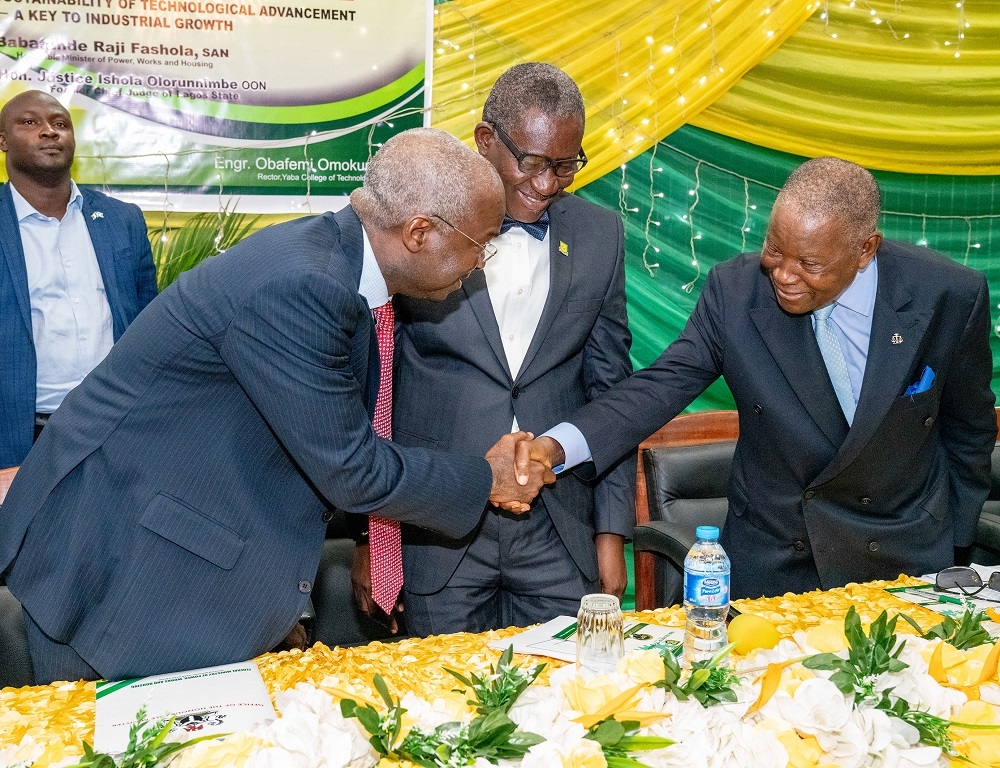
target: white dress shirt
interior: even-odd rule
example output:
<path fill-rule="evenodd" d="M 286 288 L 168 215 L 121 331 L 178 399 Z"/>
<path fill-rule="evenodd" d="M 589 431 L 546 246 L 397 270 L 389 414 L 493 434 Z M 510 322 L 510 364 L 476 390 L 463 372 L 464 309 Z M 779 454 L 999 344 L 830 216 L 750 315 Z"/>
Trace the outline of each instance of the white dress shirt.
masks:
<path fill-rule="evenodd" d="M 70 200 L 62 220 L 40 214 L 10 185 L 25 259 L 31 311 L 32 332 L 36 356 L 36 412 L 50 413 L 56 410 L 64 398 L 108 353 L 114 343 L 111 311 L 97 258 L 83 215 L 81 193 L 72 181 Z"/>
<path fill-rule="evenodd" d="M 484 269 L 489 295 L 498 324 L 505 354 L 512 377 L 517 378 L 529 346 L 536 330 L 549 293 L 550 271 L 549 230 L 543 240 L 539 241 L 516 225 L 490 241 L 497 247 L 497 255 L 487 262 Z M 512 431 L 518 430 L 516 417 L 512 426 Z"/>
<path fill-rule="evenodd" d="M 363 238 L 363 264 L 359 287 L 359 293 L 367 302 L 371 311 L 385 304 L 392 298 L 388 295 L 387 286 L 373 251 L 368 235 L 362 226 Z"/>

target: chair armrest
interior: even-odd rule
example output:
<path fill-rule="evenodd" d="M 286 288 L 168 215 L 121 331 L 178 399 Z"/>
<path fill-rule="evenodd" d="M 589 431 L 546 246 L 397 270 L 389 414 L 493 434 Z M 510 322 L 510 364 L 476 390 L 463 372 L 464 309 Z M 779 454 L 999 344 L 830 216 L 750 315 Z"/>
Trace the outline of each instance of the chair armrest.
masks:
<path fill-rule="evenodd" d="M 975 545 L 993 552 L 1000 555 L 1000 516 L 984 511 L 981 515 L 978 523 L 974 541 Z"/>
<path fill-rule="evenodd" d="M 636 550 L 653 552 L 668 559 L 682 572 L 686 555 L 695 542 L 695 538 L 693 531 L 686 531 L 685 527 L 664 521 L 653 520 L 645 524 L 636 526 L 633 535 L 633 546 Z"/>

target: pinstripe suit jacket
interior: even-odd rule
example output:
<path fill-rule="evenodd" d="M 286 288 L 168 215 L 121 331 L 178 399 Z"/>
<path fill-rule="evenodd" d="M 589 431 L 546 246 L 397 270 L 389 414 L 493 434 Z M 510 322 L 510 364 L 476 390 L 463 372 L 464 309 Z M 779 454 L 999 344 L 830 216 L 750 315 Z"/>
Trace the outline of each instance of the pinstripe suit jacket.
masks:
<path fill-rule="evenodd" d="M 20 470 L 0 512 L 0 570 L 11 564 L 7 584 L 41 628 L 54 639 L 67 643 L 104 676 L 117 679 L 244 660 L 274 647 L 301 614 L 319 563 L 328 503 L 354 513 L 373 512 L 461 537 L 477 522 L 491 488 L 491 472 L 485 459 L 403 448 L 376 438 L 369 422 L 378 386 L 378 355 L 370 309 L 358 292 L 362 263 L 362 228 L 350 207 L 339 213 L 310 217 L 266 229 L 187 273 L 149 305 L 91 376 L 67 397 Z"/>
<path fill-rule="evenodd" d="M 653 363 L 571 417 L 586 437 L 598 470 L 666 423 L 721 374 L 731 389 L 739 412 L 740 430 L 729 485 L 729 513 L 721 540 L 732 561 L 732 596 L 753 597 L 841 586 L 850 581 L 896 578 L 900 573 L 925 574 L 953 564 L 955 546 L 969 546 L 990 485 L 990 459 L 996 437 L 991 351 L 989 290 L 984 275 L 924 248 L 885 239 L 878 250 L 878 281 L 865 374 L 853 425 L 848 428 L 817 344 L 809 315 L 789 315 L 780 308 L 757 254 L 745 254 L 713 267 L 692 316 L 678 339 Z M 931 389 L 912 396 L 903 393 L 928 365 L 936 375 Z"/>
<path fill-rule="evenodd" d="M 623 227 L 620 218 L 610 211 L 567 193 L 550 204 L 550 286 L 547 300 L 519 372 L 514 376 L 510 371 L 483 271 L 473 272 L 460 289 L 440 303 L 397 298 L 397 380 L 393 418 L 394 440 L 400 444 L 482 453 L 511 428 L 515 414 L 520 428 L 540 434 L 631 373 L 624 281 Z M 630 538 L 635 522 L 634 497 L 635 455 L 603 476 L 596 485 L 584 483 L 569 472 L 541 492 L 536 503 L 543 505 L 576 566 L 590 581 L 598 578 L 594 533 L 614 533 Z M 407 590 L 420 594 L 434 593 L 449 582 L 472 538 L 456 541 L 427 530 L 409 529 L 404 532 L 404 575 Z"/>
<path fill-rule="evenodd" d="M 0 468 L 20 465 L 33 444 L 36 392 L 36 358 L 33 340 L 29 291 L 23 250 L 9 183 L 0 186 L 0 329 Z M 156 276 L 144 219 L 138 207 L 116 200 L 96 191 L 81 189 L 84 216 L 96 255 L 112 316 L 114 340 L 118 340 L 128 325 L 157 294 Z M 95 212 L 100 212 L 103 216 L 91 217 Z"/>

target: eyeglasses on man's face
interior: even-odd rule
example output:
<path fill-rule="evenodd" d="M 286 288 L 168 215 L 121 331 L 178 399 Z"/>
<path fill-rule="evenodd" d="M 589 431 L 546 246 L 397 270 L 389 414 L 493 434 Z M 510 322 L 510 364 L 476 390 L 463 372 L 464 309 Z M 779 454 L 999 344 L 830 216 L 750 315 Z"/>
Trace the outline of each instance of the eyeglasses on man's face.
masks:
<path fill-rule="evenodd" d="M 497 251 L 496 246 L 491 243 L 482 244 L 470 236 L 446 219 L 438 214 L 428 214 L 432 217 L 438 219 L 470 241 L 478 247 L 480 251 L 477 268 L 483 268 L 488 261 L 496 255 Z"/>
<path fill-rule="evenodd" d="M 521 151 L 499 125 L 492 124 L 493 129 L 500 140 L 507 148 L 517 161 L 519 170 L 523 173 L 534 176 L 543 172 L 548 168 L 552 168 L 554 174 L 562 178 L 573 176 L 589 162 L 581 146 L 578 157 L 574 158 L 552 159 L 542 155 L 528 154 Z"/>
<path fill-rule="evenodd" d="M 939 591 L 952 592 L 957 590 L 967 597 L 974 597 L 987 588 L 996 591 L 1000 591 L 1000 571 L 993 572 L 985 584 L 979 573 L 972 568 L 964 566 L 952 566 L 944 569 L 938 573 L 935 579 L 935 589 Z"/>

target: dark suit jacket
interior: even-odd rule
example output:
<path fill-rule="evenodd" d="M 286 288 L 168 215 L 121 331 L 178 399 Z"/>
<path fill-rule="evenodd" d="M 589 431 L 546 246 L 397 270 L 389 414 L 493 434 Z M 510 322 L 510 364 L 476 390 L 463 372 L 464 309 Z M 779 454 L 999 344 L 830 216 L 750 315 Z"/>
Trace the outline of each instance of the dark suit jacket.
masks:
<path fill-rule="evenodd" d="M 33 340 L 29 291 L 23 250 L 9 183 L 0 186 L 0 334 L 0 468 L 20 465 L 33 444 L 36 394 L 36 358 Z M 138 207 L 111 198 L 99 192 L 81 188 L 83 213 L 97 258 L 113 320 L 113 337 L 117 341 L 129 324 L 157 294 L 156 276 L 145 221 Z M 92 214 L 99 211 L 104 215 L 93 219 Z"/>
<path fill-rule="evenodd" d="M 933 572 L 953 563 L 953 546 L 969 546 L 989 485 L 990 455 L 997 435 L 991 379 L 989 294 L 984 276 L 931 251 L 886 240 L 878 251 L 878 285 L 865 375 L 853 426 L 848 429 L 813 334 L 810 315 L 792 316 L 781 310 L 756 254 L 745 254 L 714 268 L 685 330 L 654 363 L 572 417 L 591 447 L 599 471 L 673 417 L 721 373 L 732 390 L 739 412 L 740 428 L 729 488 L 729 513 L 721 541 L 732 559 L 733 597 L 768 595 L 840 586 L 844 583 Z M 919 395 L 903 395 L 927 365 L 937 374 L 932 387 Z"/>
<path fill-rule="evenodd" d="M 616 214 L 571 195 L 563 195 L 550 205 L 550 289 L 541 317 L 517 378 L 511 376 L 483 271 L 476 271 L 461 288 L 440 304 L 397 297 L 396 379 L 394 406 L 394 440 L 401 445 L 435 447 L 480 455 L 511 428 L 515 414 L 520 428 L 540 434 L 631 373 L 630 340 L 625 307 L 622 222 Z M 539 496 L 562 540 L 582 573 L 591 580 L 598 578 L 594 532 L 613 532 L 630 538 L 634 524 L 634 460 L 621 463 L 593 488 L 569 473 Z M 407 590 L 428 595 L 444 586 L 456 569 L 472 537 L 456 540 L 410 528 L 404 533 L 404 575 Z"/>
<path fill-rule="evenodd" d="M 65 399 L 18 473 L 0 513 L 0 571 L 13 561 L 7 583 L 40 627 L 54 639 L 67 643 L 109 680 L 245 660 L 269 649 L 282 639 L 304 610 L 321 554 L 329 506 L 433 526 L 451 536 L 464 536 L 477 522 L 490 491 L 492 476 L 485 459 L 403 448 L 375 437 L 369 420 L 377 391 L 378 354 L 370 310 L 358 290 L 362 266 L 362 228 L 352 209 L 310 217 L 265 229 L 181 276 L 138 317 L 102 364 Z"/>

